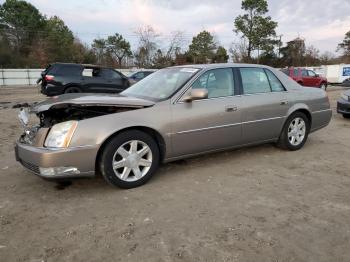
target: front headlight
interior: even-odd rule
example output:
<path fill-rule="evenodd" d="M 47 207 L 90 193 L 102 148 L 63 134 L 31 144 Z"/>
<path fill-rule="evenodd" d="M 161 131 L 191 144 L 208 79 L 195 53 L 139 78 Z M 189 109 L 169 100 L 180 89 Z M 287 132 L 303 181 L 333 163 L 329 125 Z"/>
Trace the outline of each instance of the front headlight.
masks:
<path fill-rule="evenodd" d="M 342 93 L 341 95 L 341 99 L 342 98 L 347 101 L 350 101 L 349 96 L 344 93 Z"/>
<path fill-rule="evenodd" d="M 69 146 L 71 140 L 78 123 L 77 121 L 66 121 L 68 122 L 64 122 L 54 125 L 51 129 L 45 141 L 45 147 L 61 148 L 65 148 Z"/>

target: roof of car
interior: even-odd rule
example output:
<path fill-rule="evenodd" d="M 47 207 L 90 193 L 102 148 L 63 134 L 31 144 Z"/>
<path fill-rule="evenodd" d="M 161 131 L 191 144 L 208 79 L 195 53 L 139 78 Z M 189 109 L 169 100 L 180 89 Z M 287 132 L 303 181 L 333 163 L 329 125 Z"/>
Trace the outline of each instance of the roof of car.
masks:
<path fill-rule="evenodd" d="M 84 64 L 72 63 L 68 63 L 54 62 L 56 63 L 52 63 L 52 65 L 62 65 L 77 66 L 82 67 L 80 66 L 87 68 L 106 68 L 113 69 L 115 68 L 103 66 L 90 64 Z"/>
<path fill-rule="evenodd" d="M 265 68 L 269 67 L 264 65 L 258 64 L 254 64 L 236 63 L 217 63 L 213 64 L 191 64 L 187 65 L 175 66 L 176 67 L 184 68 L 188 67 L 192 67 L 202 69 L 218 68 L 233 67 L 258 67 Z"/>

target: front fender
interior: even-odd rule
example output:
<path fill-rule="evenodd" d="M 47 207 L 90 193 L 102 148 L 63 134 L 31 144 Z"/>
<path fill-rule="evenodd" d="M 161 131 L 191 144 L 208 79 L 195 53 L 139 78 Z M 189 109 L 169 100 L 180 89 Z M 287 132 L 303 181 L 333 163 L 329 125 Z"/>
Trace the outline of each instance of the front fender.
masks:
<path fill-rule="evenodd" d="M 162 136 L 167 148 L 170 148 L 171 121 L 169 104 L 165 103 L 161 105 L 159 104 L 155 105 L 157 106 L 138 109 L 91 118 L 79 121 L 78 125 L 76 129 L 70 144 L 71 147 L 76 147 L 89 145 L 94 146 L 100 146 L 110 137 L 121 130 L 128 129 L 135 127 L 143 127 L 151 129 L 155 131 Z"/>

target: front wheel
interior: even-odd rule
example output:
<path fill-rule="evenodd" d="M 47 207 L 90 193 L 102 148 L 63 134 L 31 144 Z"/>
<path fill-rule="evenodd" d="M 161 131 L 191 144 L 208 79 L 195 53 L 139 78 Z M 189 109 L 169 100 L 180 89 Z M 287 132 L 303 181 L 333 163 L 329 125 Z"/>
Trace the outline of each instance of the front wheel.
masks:
<path fill-rule="evenodd" d="M 82 91 L 79 87 L 73 86 L 69 87 L 64 91 L 65 94 L 70 93 L 81 93 Z"/>
<path fill-rule="evenodd" d="M 343 114 L 343 118 L 350 119 L 350 114 Z"/>
<path fill-rule="evenodd" d="M 309 132 L 310 128 L 310 122 L 304 113 L 300 112 L 296 112 L 289 117 L 286 122 L 283 129 L 278 142 L 278 146 L 284 149 L 293 151 L 298 150 L 303 147 L 308 137 Z"/>
<path fill-rule="evenodd" d="M 121 188 L 128 189 L 140 186 L 144 184 L 153 176 L 159 165 L 159 161 L 160 157 L 158 145 L 152 137 L 145 133 L 137 130 L 132 130 L 121 133 L 116 136 L 107 144 L 102 153 L 100 161 L 100 170 L 105 180 L 113 185 Z"/>
<path fill-rule="evenodd" d="M 321 83 L 320 88 L 321 89 L 325 91 L 327 90 L 327 84 L 325 83 Z"/>

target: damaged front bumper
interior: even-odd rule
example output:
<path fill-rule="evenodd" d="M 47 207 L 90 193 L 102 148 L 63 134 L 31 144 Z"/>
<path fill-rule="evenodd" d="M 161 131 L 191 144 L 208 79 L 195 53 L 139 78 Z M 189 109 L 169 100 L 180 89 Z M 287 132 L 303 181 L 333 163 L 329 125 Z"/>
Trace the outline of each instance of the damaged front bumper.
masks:
<path fill-rule="evenodd" d="M 42 147 L 38 147 L 17 142 L 15 148 L 16 160 L 22 164 L 26 169 L 39 176 L 48 179 L 77 178 L 75 177 L 90 177 L 95 175 L 95 165 L 98 148 L 97 146 L 85 146 L 72 148 L 54 149 Z"/>

